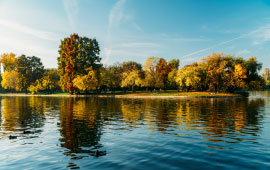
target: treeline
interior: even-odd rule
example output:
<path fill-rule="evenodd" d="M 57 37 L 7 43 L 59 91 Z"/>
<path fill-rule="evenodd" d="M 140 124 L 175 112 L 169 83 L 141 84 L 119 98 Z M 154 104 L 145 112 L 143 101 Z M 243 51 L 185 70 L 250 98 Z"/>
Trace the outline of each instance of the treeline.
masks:
<path fill-rule="evenodd" d="M 143 65 L 134 61 L 130 61 L 108 66 L 101 65 L 100 49 L 97 40 L 85 37 L 81 37 L 77 34 L 73 34 L 61 41 L 59 48 L 58 69 L 45 69 L 39 57 L 22 55 L 17 57 L 12 53 L 2 55 L 0 61 L 3 65 L 4 71 L 1 82 L 2 88 L 10 92 L 29 92 L 33 93 L 42 92 L 50 93 L 62 90 L 71 94 L 87 93 L 94 92 L 99 93 L 108 89 L 113 92 L 117 90 L 125 91 L 130 90 L 134 91 L 139 90 L 148 90 L 146 91 L 176 89 L 183 91 L 201 91 L 232 92 L 243 89 L 246 90 L 263 89 L 265 85 L 264 79 L 259 74 L 259 70 L 263 67 L 254 56 L 246 60 L 240 57 L 235 57 L 221 53 L 214 53 L 204 58 L 199 62 L 184 66 L 183 68 L 179 69 L 179 59 L 174 59 L 167 62 L 165 59 L 157 57 L 151 57 L 147 59 Z"/>
<path fill-rule="evenodd" d="M 31 93 L 35 93 L 39 91 L 50 92 L 59 91 L 60 89 L 58 84 L 59 80 L 59 76 L 56 69 L 45 69 L 39 57 L 31 56 L 27 56 L 23 55 L 16 57 L 16 55 L 12 53 L 9 54 L 5 54 L 1 55 L 0 61 L 2 64 L 4 73 L 1 76 L 1 88 L 6 90 L 4 92 L 26 92 L 30 91 Z"/>

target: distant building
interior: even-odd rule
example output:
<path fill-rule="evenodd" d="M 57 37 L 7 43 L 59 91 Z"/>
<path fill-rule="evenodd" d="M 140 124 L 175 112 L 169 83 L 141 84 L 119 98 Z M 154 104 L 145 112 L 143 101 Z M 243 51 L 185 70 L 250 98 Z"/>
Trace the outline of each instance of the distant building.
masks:
<path fill-rule="evenodd" d="M 263 78 L 264 76 L 265 81 L 269 81 L 270 79 L 270 69 L 269 68 L 265 68 L 264 71 Z"/>

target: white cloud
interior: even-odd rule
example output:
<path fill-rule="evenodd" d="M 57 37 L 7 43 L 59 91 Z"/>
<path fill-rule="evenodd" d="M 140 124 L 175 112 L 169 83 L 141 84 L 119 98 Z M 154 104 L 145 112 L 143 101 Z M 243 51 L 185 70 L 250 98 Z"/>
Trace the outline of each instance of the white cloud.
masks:
<path fill-rule="evenodd" d="M 55 48 L 51 48 L 46 46 L 42 43 L 40 41 L 36 41 L 29 38 L 30 39 L 25 38 L 28 36 L 15 36 L 13 37 L 9 35 L 1 34 L 0 45 L 0 49 L 1 53 L 7 53 L 12 52 L 18 55 L 24 54 L 28 56 L 36 56 L 41 58 L 43 63 L 48 67 L 56 67 L 56 57 L 58 56 L 57 47 L 56 45 Z M 52 43 L 55 44 L 57 43 Z"/>
<path fill-rule="evenodd" d="M 105 58 L 103 62 L 106 63 L 109 61 L 111 55 L 112 47 L 112 29 L 116 28 L 119 24 L 123 18 L 124 15 L 123 12 L 124 5 L 126 0 L 118 0 L 118 1 L 112 8 L 109 14 L 108 20 L 108 24 L 107 37 L 105 43 Z"/>
<path fill-rule="evenodd" d="M 25 34 L 31 35 L 31 36 L 45 40 L 58 41 L 60 38 L 61 37 L 57 34 L 52 32 L 44 31 L 36 29 L 20 24 L 13 22 L 9 20 L 0 19 L 0 26 L 4 27 L 11 30 Z"/>
<path fill-rule="evenodd" d="M 221 42 L 209 47 L 199 50 L 192 52 L 183 56 L 182 58 L 186 58 L 194 55 L 197 54 L 210 50 L 215 48 L 229 43 L 240 39 L 244 38 L 248 36 L 252 33 L 253 33 L 253 31 L 247 34 L 244 34 L 242 35 L 229 40 Z"/>
<path fill-rule="evenodd" d="M 0 19 L 0 53 L 7 53 L 12 52 L 18 55 L 24 54 L 28 56 L 36 56 L 41 58 L 43 62 L 46 67 L 56 67 L 56 58 L 58 55 L 57 49 L 60 37 L 61 36 L 53 32 L 44 31 L 33 28 L 22 24 L 16 23 L 10 20 Z"/>
<path fill-rule="evenodd" d="M 132 23 L 132 24 L 135 29 L 140 32 L 142 32 L 142 28 L 135 22 Z"/>
<path fill-rule="evenodd" d="M 161 34 L 160 35 L 162 40 L 174 41 L 187 42 L 196 42 L 209 41 L 209 39 L 199 37 L 197 38 L 190 38 L 182 37 L 178 35 L 171 35 L 163 33 Z"/>
<path fill-rule="evenodd" d="M 236 53 L 238 56 L 250 54 L 252 52 L 248 51 L 250 50 L 245 49 L 241 50 Z"/>
<path fill-rule="evenodd" d="M 64 6 L 65 11 L 69 22 L 69 25 L 72 26 L 70 27 L 74 29 L 76 24 L 75 25 L 76 17 L 77 15 L 79 10 L 78 5 L 78 1 L 76 0 L 62 0 L 62 2 Z"/>
<path fill-rule="evenodd" d="M 130 48 L 153 48 L 160 47 L 160 45 L 156 43 L 146 42 L 132 42 L 128 43 L 124 43 L 119 45 L 119 47 Z"/>
<path fill-rule="evenodd" d="M 261 27 L 254 31 L 253 30 L 252 38 L 254 39 L 253 44 L 254 45 L 259 45 L 265 42 L 269 42 L 270 40 L 270 24 L 266 24 L 266 25 Z"/>
<path fill-rule="evenodd" d="M 118 0 L 118 1 L 112 8 L 109 15 L 109 31 L 114 27 L 119 25 L 120 22 L 124 15 L 123 12 L 124 5 L 126 1 L 127 0 Z"/>

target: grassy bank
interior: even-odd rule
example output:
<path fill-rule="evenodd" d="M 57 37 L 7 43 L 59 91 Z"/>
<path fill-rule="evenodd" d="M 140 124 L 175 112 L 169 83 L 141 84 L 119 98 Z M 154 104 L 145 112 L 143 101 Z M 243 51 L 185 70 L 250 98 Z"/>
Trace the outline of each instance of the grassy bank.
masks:
<path fill-rule="evenodd" d="M 110 92 L 99 94 L 94 93 L 85 95 L 71 95 L 68 93 L 60 93 L 46 94 L 42 93 L 31 95 L 32 94 L 18 93 L 14 93 L 0 94 L 0 96 L 36 96 L 65 97 L 106 97 L 125 98 L 155 98 L 153 97 L 160 98 L 169 98 L 188 97 L 214 97 L 212 98 L 219 97 L 241 97 L 241 95 L 237 94 L 227 93 L 223 93 L 203 92 L 182 92 L 172 91 L 169 91 L 165 92 L 125 92 L 127 93 L 120 92 L 110 93 Z"/>

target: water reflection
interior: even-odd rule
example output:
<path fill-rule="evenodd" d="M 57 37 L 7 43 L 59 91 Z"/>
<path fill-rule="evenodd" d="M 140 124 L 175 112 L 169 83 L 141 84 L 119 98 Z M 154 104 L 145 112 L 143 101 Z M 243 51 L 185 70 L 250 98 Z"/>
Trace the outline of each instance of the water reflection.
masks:
<path fill-rule="evenodd" d="M 18 98 L 20 97 L 6 97 L 1 99 L 1 130 L 3 134 L 0 136 L 7 136 L 12 134 L 16 134 L 19 136 L 26 137 L 30 135 L 28 134 L 36 134 L 36 135 L 42 132 L 42 127 L 44 126 L 44 122 L 46 119 L 46 115 L 45 117 L 44 113 L 46 106 L 46 101 L 40 98 L 32 97 Z M 36 136 L 31 136 L 34 137 Z"/>
<path fill-rule="evenodd" d="M 99 101 L 93 98 L 80 99 L 72 98 L 68 98 L 60 101 L 60 126 L 61 126 L 60 130 L 62 137 L 60 140 L 62 142 L 61 146 L 66 148 L 69 150 L 64 153 L 73 157 L 73 159 L 77 159 L 81 158 L 73 153 L 87 153 L 93 156 L 99 156 L 96 149 L 99 149 L 103 146 L 99 143 L 102 133 L 102 127 L 103 125 L 100 112 L 101 108 Z"/>
<path fill-rule="evenodd" d="M 177 140 L 192 139 L 187 142 L 196 143 L 206 142 L 205 146 L 220 149 L 233 148 L 233 143 L 247 142 L 256 143 L 258 138 L 256 138 L 262 127 L 262 120 L 264 116 L 262 112 L 269 100 L 269 97 L 259 97 L 223 99 L 192 98 L 188 99 L 116 99 L 110 98 L 106 99 L 90 98 L 69 98 L 39 97 L 2 97 L 0 101 L 1 108 L 0 117 L 0 140 L 6 139 L 11 134 L 19 136 L 18 140 L 33 137 L 38 138 L 46 128 L 46 124 L 53 123 L 54 131 L 59 131 L 60 137 L 58 140 L 60 148 L 64 148 L 63 155 L 69 157 L 73 160 L 80 160 L 87 157 L 109 156 L 108 147 L 102 141 L 102 137 L 111 134 L 110 140 L 116 139 L 121 142 L 121 137 L 114 134 L 122 134 L 126 131 L 133 135 L 136 140 L 149 140 L 145 139 L 136 138 L 139 132 L 137 129 L 141 129 L 146 130 L 149 135 L 154 134 L 159 134 L 153 139 L 156 143 L 166 135 L 169 135 L 172 141 L 178 136 Z M 79 168 L 74 162 L 69 162 L 68 168 Z M 57 141 L 53 142 L 58 146 Z M 161 149 L 166 151 L 166 147 Z"/>

